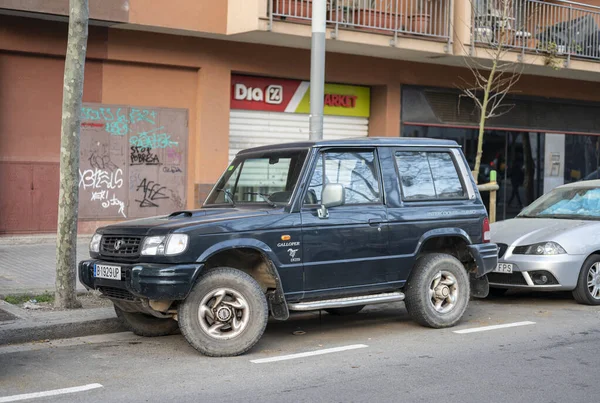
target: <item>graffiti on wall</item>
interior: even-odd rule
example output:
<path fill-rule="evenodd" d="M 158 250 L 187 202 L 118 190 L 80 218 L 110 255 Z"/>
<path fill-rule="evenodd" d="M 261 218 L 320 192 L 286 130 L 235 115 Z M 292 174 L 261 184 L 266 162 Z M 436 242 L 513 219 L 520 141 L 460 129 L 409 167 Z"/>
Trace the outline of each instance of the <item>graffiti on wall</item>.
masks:
<path fill-rule="evenodd" d="M 86 105 L 81 110 L 82 128 L 80 155 L 81 167 L 79 175 L 80 201 L 80 217 L 85 218 L 134 218 L 167 213 L 185 208 L 185 195 L 186 173 L 185 164 L 187 137 L 187 111 L 182 110 L 105 105 Z"/>

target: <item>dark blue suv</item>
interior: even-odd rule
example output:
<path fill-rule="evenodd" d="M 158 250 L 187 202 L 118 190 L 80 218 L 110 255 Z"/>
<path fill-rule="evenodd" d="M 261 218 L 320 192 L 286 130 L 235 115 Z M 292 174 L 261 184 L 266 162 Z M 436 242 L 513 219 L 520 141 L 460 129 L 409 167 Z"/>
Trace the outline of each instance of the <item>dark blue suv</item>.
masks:
<path fill-rule="evenodd" d="M 452 326 L 461 319 L 473 290 L 480 297 L 487 296 L 487 273 L 496 268 L 498 247 L 490 243 L 488 216 L 461 150 L 455 142 L 419 138 L 367 139 L 294 143 L 248 149 L 239 153 L 218 181 L 201 209 L 175 212 L 171 215 L 131 221 L 100 228 L 90 241 L 91 260 L 79 263 L 79 278 L 86 287 L 98 290 L 113 301 L 118 315 L 137 335 L 152 336 L 170 334 L 179 328 L 191 345 L 208 356 L 238 355 L 250 349 L 264 333 L 269 314 L 280 321 L 288 318 L 290 311 L 324 310 L 333 315 L 355 314 L 366 305 L 404 300 L 409 314 L 420 324 L 436 328 Z"/>

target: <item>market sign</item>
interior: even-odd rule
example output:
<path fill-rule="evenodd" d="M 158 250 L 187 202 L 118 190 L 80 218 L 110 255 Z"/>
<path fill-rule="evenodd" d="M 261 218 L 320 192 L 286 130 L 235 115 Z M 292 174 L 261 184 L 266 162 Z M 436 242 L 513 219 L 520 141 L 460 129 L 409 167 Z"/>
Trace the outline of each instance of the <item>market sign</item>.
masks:
<path fill-rule="evenodd" d="M 306 114 L 310 114 L 310 83 L 306 81 L 233 75 L 231 87 L 231 109 L 268 111 Z M 342 116 L 369 117 L 370 113 L 370 88 L 366 87 L 325 83 L 324 114 Z"/>

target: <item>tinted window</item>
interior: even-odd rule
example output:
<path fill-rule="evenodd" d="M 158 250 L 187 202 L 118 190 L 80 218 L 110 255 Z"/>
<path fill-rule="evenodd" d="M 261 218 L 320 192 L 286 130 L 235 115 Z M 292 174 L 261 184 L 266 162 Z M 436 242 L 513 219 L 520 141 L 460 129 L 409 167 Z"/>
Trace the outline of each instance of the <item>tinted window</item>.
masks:
<path fill-rule="evenodd" d="M 343 152 L 328 152 L 321 154 L 314 171 L 305 200 L 305 204 L 320 204 L 322 189 L 325 184 L 332 183 L 338 183 L 343 185 L 345 189 L 345 204 L 381 203 L 376 163 L 375 151 L 345 151 Z"/>
<path fill-rule="evenodd" d="M 447 199 L 463 198 L 465 194 L 464 190 L 452 158 L 449 153 L 431 152 L 416 152 L 408 151 L 406 152 L 396 152 L 396 159 L 399 171 L 403 195 L 403 199 L 408 200 Z"/>

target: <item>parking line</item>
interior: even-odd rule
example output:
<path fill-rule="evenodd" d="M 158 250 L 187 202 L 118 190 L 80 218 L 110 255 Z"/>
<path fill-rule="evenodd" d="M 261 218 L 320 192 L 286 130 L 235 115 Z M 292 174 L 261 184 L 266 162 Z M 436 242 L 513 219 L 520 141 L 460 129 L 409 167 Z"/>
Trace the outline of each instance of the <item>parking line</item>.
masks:
<path fill-rule="evenodd" d="M 261 359 L 251 360 L 250 362 L 257 364 L 267 363 L 288 360 L 293 359 L 313 356 L 332 353 L 339 352 L 356 349 L 365 348 L 369 346 L 362 344 L 357 344 L 355 345 L 351 345 L 345 346 L 326 349 L 317 350 L 309 352 L 293 354 L 273 357 Z"/>
<path fill-rule="evenodd" d="M 531 325 L 535 324 L 537 322 L 526 321 L 518 322 L 499 325 L 488 326 L 475 328 L 464 329 L 453 331 L 454 333 L 461 334 L 465 334 L 486 331 L 507 328 Z"/>
<path fill-rule="evenodd" d="M 2 397 L 0 397 L 0 403 L 11 402 L 29 399 L 45 397 L 53 396 L 86 391 L 103 387 L 103 385 L 96 383 L 86 385 L 68 388 L 58 389 L 40 392 L 24 394 Z"/>

